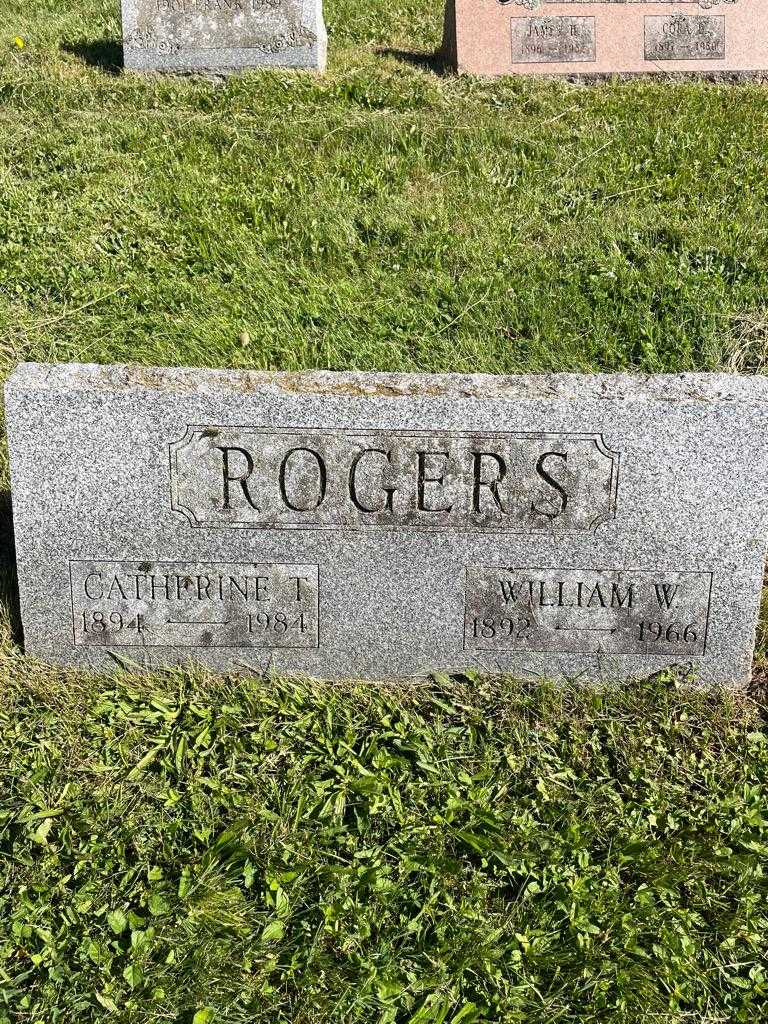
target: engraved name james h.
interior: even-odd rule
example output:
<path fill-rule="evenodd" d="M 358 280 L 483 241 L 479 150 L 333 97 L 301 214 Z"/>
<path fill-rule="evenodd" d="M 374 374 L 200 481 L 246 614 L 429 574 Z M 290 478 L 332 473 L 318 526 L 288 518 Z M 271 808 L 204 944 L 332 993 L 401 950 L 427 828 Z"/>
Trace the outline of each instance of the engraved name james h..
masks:
<path fill-rule="evenodd" d="M 251 529 L 391 529 L 508 532 L 516 533 L 589 531 L 615 517 L 620 454 L 609 449 L 600 433 L 459 432 L 394 430 L 275 429 L 246 426 L 188 426 L 184 436 L 169 445 L 171 508 L 185 516 L 192 526 Z"/>

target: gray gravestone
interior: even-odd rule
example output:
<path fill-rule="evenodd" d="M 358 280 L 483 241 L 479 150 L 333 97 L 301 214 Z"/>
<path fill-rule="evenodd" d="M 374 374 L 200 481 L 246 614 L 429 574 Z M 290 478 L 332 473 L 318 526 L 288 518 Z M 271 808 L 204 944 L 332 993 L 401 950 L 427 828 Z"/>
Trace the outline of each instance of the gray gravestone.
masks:
<path fill-rule="evenodd" d="M 257 67 L 273 67 L 325 69 L 327 43 L 322 11 L 322 0 L 122 0 L 124 64 L 127 70 L 190 71 L 218 73 Z"/>
<path fill-rule="evenodd" d="M 631 678 L 675 665 L 691 666 L 701 681 L 741 685 L 749 677 L 764 564 L 768 498 L 768 379 L 722 375 L 493 377 L 243 373 L 199 370 L 23 364 L 8 381 L 6 399 L 21 602 L 27 651 L 49 661 L 92 668 L 110 667 L 116 656 L 154 666 L 196 660 L 214 668 L 383 679 L 471 669 L 529 677 Z"/>

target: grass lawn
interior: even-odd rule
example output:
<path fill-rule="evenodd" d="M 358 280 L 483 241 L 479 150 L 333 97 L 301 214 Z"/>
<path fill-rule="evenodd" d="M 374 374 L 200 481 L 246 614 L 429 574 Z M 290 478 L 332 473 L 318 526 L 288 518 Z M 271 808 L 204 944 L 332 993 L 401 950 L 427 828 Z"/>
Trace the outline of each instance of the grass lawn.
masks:
<path fill-rule="evenodd" d="M 474 1022 L 708 1024 L 768 1021 L 768 716 L 759 697 L 693 693 L 667 677 L 608 693 L 461 678 L 403 690 L 232 680 L 185 673 L 93 679 L 53 671 L 20 655 L 9 526 L 7 458 L 0 463 L 0 1024 L 161 1024 L 470 1024 Z M 429 57 L 440 39 L 440 0 L 327 0 L 331 63 L 326 77 L 254 73 L 225 82 L 121 77 L 117 0 L 0 0 L 0 379 L 21 359 L 254 367 L 478 371 L 764 369 L 768 366 L 768 92 L 764 87 L 632 82 L 585 88 L 554 82 L 484 82 L 444 75 Z M 756 675 L 765 671 L 768 639 L 763 628 Z"/>

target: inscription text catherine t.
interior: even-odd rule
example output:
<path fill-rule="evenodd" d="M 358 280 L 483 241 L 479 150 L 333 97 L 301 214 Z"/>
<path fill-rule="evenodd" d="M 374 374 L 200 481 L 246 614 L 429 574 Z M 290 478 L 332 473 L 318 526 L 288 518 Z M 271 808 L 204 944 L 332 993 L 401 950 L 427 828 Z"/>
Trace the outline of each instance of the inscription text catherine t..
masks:
<path fill-rule="evenodd" d="M 319 571 L 317 565 L 292 564 L 93 561 L 70 561 L 71 598 L 75 647 L 141 647 L 198 648 L 217 647 L 260 648 L 313 648 L 319 644 Z"/>

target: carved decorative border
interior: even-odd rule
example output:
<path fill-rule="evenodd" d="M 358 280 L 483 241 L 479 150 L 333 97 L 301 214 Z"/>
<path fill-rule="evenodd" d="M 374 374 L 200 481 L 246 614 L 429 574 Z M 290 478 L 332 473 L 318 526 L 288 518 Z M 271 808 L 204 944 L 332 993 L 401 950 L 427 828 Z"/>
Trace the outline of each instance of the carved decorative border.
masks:
<path fill-rule="evenodd" d="M 441 430 L 426 431 L 403 428 L 337 429 L 325 427 L 271 427 L 236 424 L 188 424 L 182 437 L 168 445 L 171 510 L 184 516 L 193 528 L 267 530 L 288 530 L 354 532 L 450 533 L 486 535 L 531 535 L 542 532 L 534 530 L 485 528 L 473 525 L 417 526 L 410 524 L 309 524 L 305 523 L 270 525 L 256 523 L 200 522 L 192 510 L 181 501 L 178 489 L 178 453 L 205 430 L 239 430 L 261 433 L 307 434 L 316 433 L 359 436 L 365 434 L 397 434 L 428 437 L 443 434 L 457 437 L 476 436 L 503 438 L 557 440 L 567 439 L 592 440 L 598 452 L 610 461 L 610 474 L 607 492 L 608 508 L 585 528 L 557 531 L 566 534 L 595 532 L 598 527 L 616 518 L 618 503 L 618 492 L 621 452 L 609 448 L 602 432 L 543 431 Z"/>

